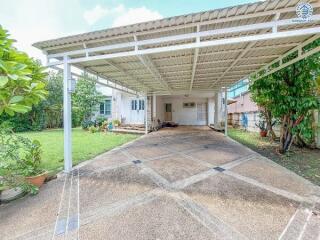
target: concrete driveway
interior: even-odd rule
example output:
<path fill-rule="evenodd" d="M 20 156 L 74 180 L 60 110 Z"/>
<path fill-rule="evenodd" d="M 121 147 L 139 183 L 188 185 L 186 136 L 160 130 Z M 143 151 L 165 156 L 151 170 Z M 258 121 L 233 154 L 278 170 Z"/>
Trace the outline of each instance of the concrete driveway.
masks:
<path fill-rule="evenodd" d="M 69 175 L 61 174 L 57 179 L 46 184 L 37 196 L 30 196 L 0 207 L 0 239 L 119 239 L 138 240 L 237 239 L 289 239 L 320 240 L 320 192 L 319 188 L 293 173 L 239 144 L 208 128 L 180 127 L 175 129 L 165 129 L 140 138 L 133 142 L 99 156 L 79 166 Z"/>

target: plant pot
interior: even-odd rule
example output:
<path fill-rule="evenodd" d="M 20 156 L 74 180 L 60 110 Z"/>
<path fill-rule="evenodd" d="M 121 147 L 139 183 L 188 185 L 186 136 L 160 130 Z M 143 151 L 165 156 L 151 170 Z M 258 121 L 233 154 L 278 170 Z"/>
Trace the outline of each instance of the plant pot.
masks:
<path fill-rule="evenodd" d="M 262 137 L 266 137 L 268 132 L 268 131 L 261 130 L 260 133 L 261 138 Z"/>
<path fill-rule="evenodd" d="M 47 172 L 44 172 L 36 176 L 32 176 L 26 177 L 25 178 L 27 182 L 38 187 L 41 187 L 43 184 L 47 176 Z"/>

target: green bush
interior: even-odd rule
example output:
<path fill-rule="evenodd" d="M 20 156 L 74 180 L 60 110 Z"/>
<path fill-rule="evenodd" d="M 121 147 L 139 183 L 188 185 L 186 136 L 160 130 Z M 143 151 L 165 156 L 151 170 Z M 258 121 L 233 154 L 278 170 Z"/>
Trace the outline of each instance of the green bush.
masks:
<path fill-rule="evenodd" d="M 106 117 L 99 115 L 98 117 L 97 115 L 95 122 L 95 126 L 101 127 L 103 123 L 104 122 L 108 120 Z"/>
<path fill-rule="evenodd" d="M 94 133 L 99 132 L 100 128 L 99 130 L 99 127 L 91 126 L 88 128 L 89 132 Z"/>
<path fill-rule="evenodd" d="M 82 129 L 86 130 L 90 127 L 95 125 L 95 122 L 91 120 L 85 120 L 81 122 Z"/>
<path fill-rule="evenodd" d="M 27 191 L 31 191 L 32 193 L 36 193 L 37 189 L 26 182 L 25 179 L 26 176 L 34 176 L 39 174 L 45 171 L 40 167 L 41 159 L 41 147 L 40 142 L 36 140 L 32 141 L 28 138 L 23 137 L 15 134 L 7 130 L 0 129 L 0 167 L 1 185 L 12 187 L 20 187 Z"/>

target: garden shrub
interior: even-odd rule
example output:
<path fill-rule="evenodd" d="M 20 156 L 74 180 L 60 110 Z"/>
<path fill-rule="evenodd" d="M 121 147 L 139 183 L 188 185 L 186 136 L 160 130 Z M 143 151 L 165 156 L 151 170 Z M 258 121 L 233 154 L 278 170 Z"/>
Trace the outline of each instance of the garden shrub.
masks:
<path fill-rule="evenodd" d="M 91 120 L 85 120 L 81 122 L 82 129 L 86 130 L 90 127 L 95 125 L 95 122 Z"/>

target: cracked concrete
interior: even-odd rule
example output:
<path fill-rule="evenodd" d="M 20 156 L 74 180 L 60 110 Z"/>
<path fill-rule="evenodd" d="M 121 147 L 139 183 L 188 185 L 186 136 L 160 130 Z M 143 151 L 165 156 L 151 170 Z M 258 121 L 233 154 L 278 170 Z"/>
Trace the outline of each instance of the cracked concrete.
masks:
<path fill-rule="evenodd" d="M 206 127 L 179 127 L 174 129 L 165 129 L 142 137 L 133 142 L 103 154 L 76 167 L 71 175 L 60 174 L 58 178 L 46 184 L 37 196 L 29 196 L 14 202 L 0 206 L 0 239 L 134 239 L 205 239 L 303 239 L 320 240 L 319 191 L 318 187 L 243 146 Z M 213 167 L 220 167 L 219 172 Z"/>

